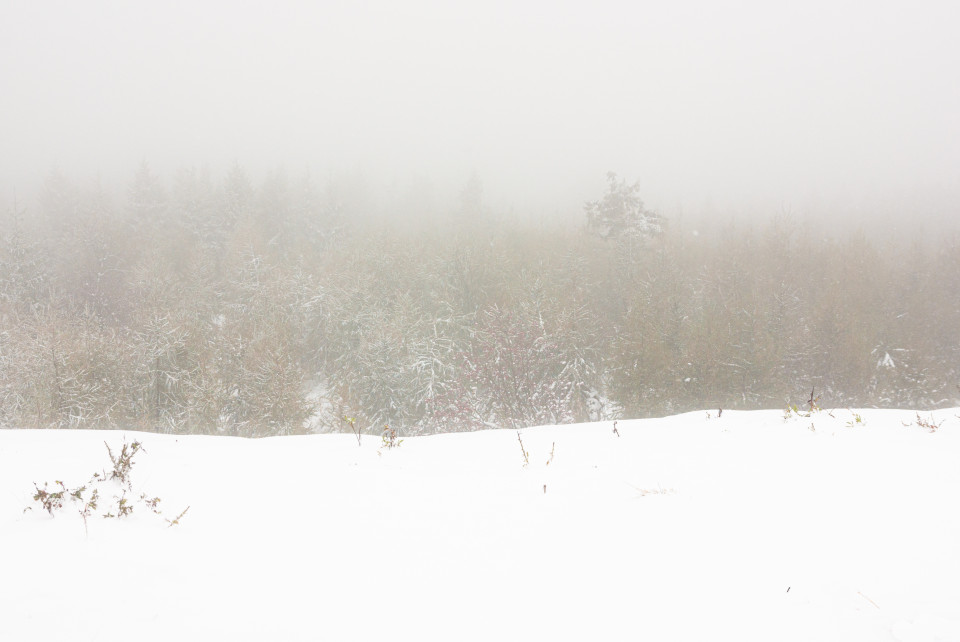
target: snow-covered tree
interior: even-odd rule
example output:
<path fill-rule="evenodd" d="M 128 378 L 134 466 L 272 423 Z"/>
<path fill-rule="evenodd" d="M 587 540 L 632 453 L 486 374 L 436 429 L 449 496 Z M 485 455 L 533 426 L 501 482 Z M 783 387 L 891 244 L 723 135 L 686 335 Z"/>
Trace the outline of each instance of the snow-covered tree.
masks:
<path fill-rule="evenodd" d="M 622 237 L 632 237 L 647 238 L 659 235 L 663 232 L 663 220 L 661 216 L 646 209 L 639 195 L 639 183 L 627 184 L 624 179 L 619 179 L 615 173 L 607 173 L 608 191 L 600 200 L 589 202 L 585 205 L 588 229 L 602 238 L 611 239 Z"/>

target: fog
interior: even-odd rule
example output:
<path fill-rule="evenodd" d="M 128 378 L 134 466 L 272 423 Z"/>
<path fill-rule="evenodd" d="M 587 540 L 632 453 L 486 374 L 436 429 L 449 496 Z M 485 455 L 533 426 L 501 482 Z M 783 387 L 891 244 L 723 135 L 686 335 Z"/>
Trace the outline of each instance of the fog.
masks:
<path fill-rule="evenodd" d="M 222 172 L 237 162 L 254 174 L 279 168 L 318 175 L 358 174 L 387 189 L 430 189 L 441 204 L 475 173 L 481 179 L 489 206 L 543 219 L 580 217 L 584 200 L 598 196 L 608 170 L 640 182 L 647 205 L 667 215 L 782 213 L 831 216 L 910 210 L 916 215 L 946 218 L 960 193 L 960 90 L 956 81 L 958 5 L 952 2 L 808 2 L 779 7 L 767 2 L 712 3 L 436 2 L 164 2 L 4 2 L 1 46 L 0 193 L 27 195 L 54 166 L 70 175 L 126 182 L 144 159 L 163 175 L 185 166 Z"/>
<path fill-rule="evenodd" d="M 704 408 L 865 407 L 956 407 L 960 366 L 960 179 L 957 8 L 946 3 L 812 3 L 775 8 L 766 3 L 590 3 L 273 2 L 107 3 L 3 3 L 0 41 L 0 426 L 116 428 L 254 436 L 353 429 L 418 434 L 659 415 Z"/>

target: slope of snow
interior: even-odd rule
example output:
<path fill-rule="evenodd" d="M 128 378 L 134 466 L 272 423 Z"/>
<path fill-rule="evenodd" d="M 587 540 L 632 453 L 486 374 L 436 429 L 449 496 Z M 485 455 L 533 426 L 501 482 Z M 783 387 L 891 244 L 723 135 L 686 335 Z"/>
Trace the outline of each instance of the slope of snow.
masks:
<path fill-rule="evenodd" d="M 619 438 L 609 422 L 522 430 L 527 466 L 514 430 L 407 438 L 398 449 L 381 449 L 380 438 L 331 435 L 253 439 L 88 431 L 0 430 L 0 640 L 250 640 L 491 639 L 928 641 L 960 639 L 960 410 L 936 411 L 936 432 L 917 426 L 914 411 L 858 411 L 838 410 L 785 420 L 782 411 L 692 413 L 663 419 L 618 422 Z M 159 496 L 168 517 L 191 507 L 176 528 L 140 506 L 124 520 L 92 518 L 86 530 L 74 504 L 52 517 L 33 502 L 33 482 L 61 480 L 74 487 L 109 465 L 104 440 L 117 452 L 124 438 L 143 442 L 132 473 L 134 491 Z M 120 493 L 115 481 L 102 487 Z"/>

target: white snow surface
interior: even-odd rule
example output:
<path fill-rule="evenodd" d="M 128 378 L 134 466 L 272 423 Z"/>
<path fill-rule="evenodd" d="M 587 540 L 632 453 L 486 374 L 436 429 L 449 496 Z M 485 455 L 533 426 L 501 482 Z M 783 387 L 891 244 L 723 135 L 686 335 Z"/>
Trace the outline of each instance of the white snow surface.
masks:
<path fill-rule="evenodd" d="M 530 462 L 525 466 L 516 432 L 507 430 L 408 438 L 396 449 L 382 449 L 380 438 L 342 434 L 258 439 L 89 431 L 1 430 L 0 448 L 0 641 L 339 640 L 649 640 L 960 641 L 960 408 L 931 414 L 942 425 L 934 432 L 917 425 L 915 411 L 871 410 L 834 410 L 785 420 L 783 411 L 689 413 L 669 418 L 618 422 L 616 436 L 610 422 L 524 429 L 521 434 Z M 78 486 L 109 465 L 104 440 L 117 452 L 124 438 L 144 444 L 132 472 L 134 491 L 159 496 L 167 516 L 191 508 L 174 528 L 141 505 L 127 519 L 92 518 L 86 529 L 74 503 L 52 517 L 32 500 L 34 482 L 61 480 Z M 119 493 L 116 481 L 103 486 Z"/>

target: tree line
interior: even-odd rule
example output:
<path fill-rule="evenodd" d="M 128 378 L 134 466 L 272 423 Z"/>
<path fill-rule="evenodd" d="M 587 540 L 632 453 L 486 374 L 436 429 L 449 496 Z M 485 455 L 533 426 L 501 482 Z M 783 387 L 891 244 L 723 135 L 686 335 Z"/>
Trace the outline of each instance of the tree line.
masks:
<path fill-rule="evenodd" d="M 34 205 L 8 207 L 0 234 L 0 425 L 7 427 L 127 428 L 167 432 L 255 436 L 349 429 L 344 417 L 377 434 L 386 426 L 411 434 L 660 415 L 695 409 L 781 407 L 804 400 L 814 387 L 823 405 L 936 407 L 958 403 L 960 378 L 960 239 L 945 234 L 935 243 L 905 240 L 880 243 L 864 234 L 827 238 L 783 217 L 754 228 L 730 225 L 700 236 L 644 211 L 634 188 L 612 178 L 607 196 L 586 206 L 583 229 L 542 229 L 481 215 L 478 192 L 442 222 L 423 226 L 381 219 L 364 225 L 358 203 L 336 185 L 274 175 L 256 184 L 238 167 L 217 181 L 200 171 L 182 171 L 166 185 L 143 164 L 118 198 L 96 187 L 82 189 L 57 172 L 48 176 Z M 618 220 L 617 202 L 635 209 Z M 624 220 L 641 233 L 623 233 Z"/>

